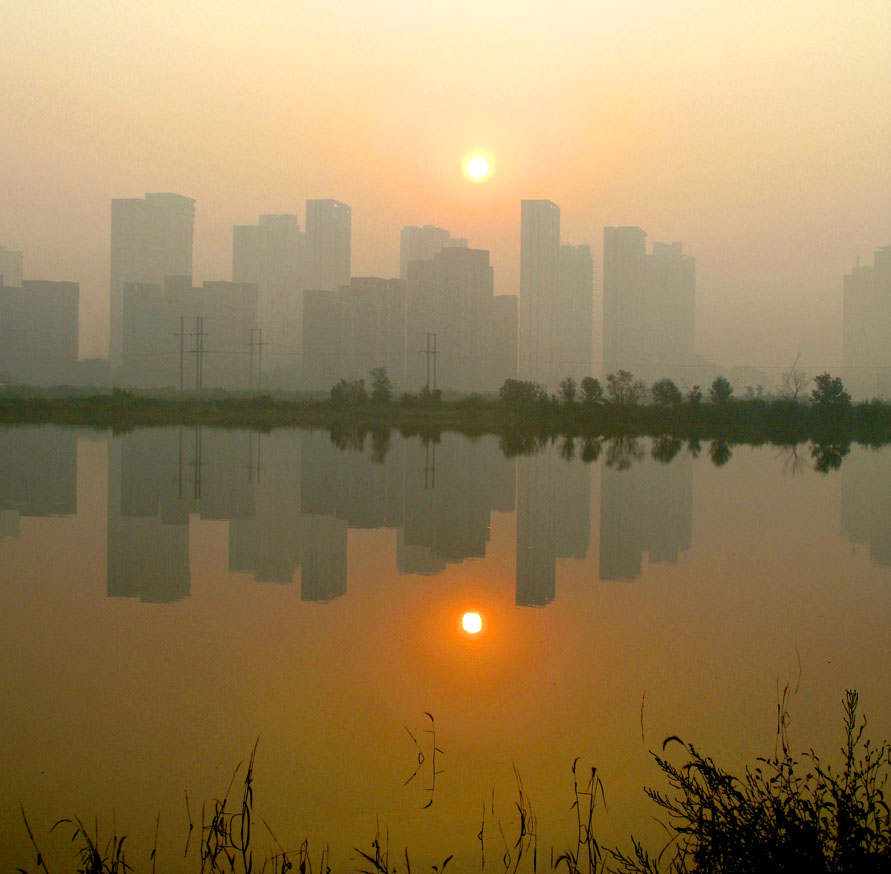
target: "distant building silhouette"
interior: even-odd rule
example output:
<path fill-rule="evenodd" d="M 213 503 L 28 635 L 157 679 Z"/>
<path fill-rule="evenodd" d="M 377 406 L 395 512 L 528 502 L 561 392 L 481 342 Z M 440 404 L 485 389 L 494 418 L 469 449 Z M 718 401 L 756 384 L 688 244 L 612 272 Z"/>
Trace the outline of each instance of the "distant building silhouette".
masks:
<path fill-rule="evenodd" d="M 306 244 L 307 272 L 305 289 L 322 290 L 335 290 L 350 283 L 351 271 L 351 208 L 346 204 L 331 199 L 311 199 L 306 201 Z"/>
<path fill-rule="evenodd" d="M 195 201 L 182 195 L 167 193 L 149 193 L 144 198 L 116 199 L 111 200 L 110 318 L 109 358 L 113 367 L 120 367 L 123 359 L 123 288 L 125 283 L 141 283 L 162 286 L 167 275 L 192 276 L 192 256 Z"/>
<path fill-rule="evenodd" d="M 594 273 L 593 259 L 589 245 L 562 245 L 559 252 L 558 311 L 557 331 L 559 354 L 556 359 L 558 369 L 562 365 L 563 377 L 572 376 L 578 381 L 592 374 L 593 291 Z"/>
<path fill-rule="evenodd" d="M 605 227 L 604 231 L 603 300 L 603 371 L 608 373 L 624 369 L 647 381 L 668 377 L 678 380 L 683 379 L 694 361 L 695 260 L 683 254 L 681 244 L 654 244 L 652 255 L 646 254 L 646 233 L 638 227 Z"/>
<path fill-rule="evenodd" d="M 248 387 L 258 359 L 251 343 L 257 320 L 257 285 L 217 281 L 206 282 L 199 288 L 193 288 L 190 277 L 167 276 L 163 288 L 157 284 L 125 283 L 123 290 L 122 332 L 123 336 L 121 382 L 137 387 L 179 386 L 181 372 L 184 389 L 209 388 L 244 389 Z"/>
<path fill-rule="evenodd" d="M 496 391 L 506 379 L 516 375 L 516 341 L 515 298 L 494 295 L 493 270 L 489 263 L 489 251 L 464 247 L 446 247 L 426 261 L 408 261 L 406 289 L 406 386 L 413 391 L 427 384 L 429 366 L 431 385 L 438 388 L 463 392 Z M 434 334 L 436 355 L 432 355 Z"/>
<path fill-rule="evenodd" d="M 616 457 L 621 455 L 608 449 L 602 465 L 601 488 L 600 579 L 632 581 L 640 577 L 643 571 L 642 557 L 645 551 L 651 563 L 661 562 L 676 563 L 680 553 L 689 549 L 692 543 L 692 466 L 688 458 L 679 457 L 664 465 L 643 455 L 643 445 L 640 445 L 640 457 L 632 458 L 633 452 L 627 453 L 628 466 Z M 638 444 L 637 438 L 615 438 L 616 442 L 625 440 Z"/>
<path fill-rule="evenodd" d="M 891 398 L 891 246 L 883 246 L 875 252 L 873 266 L 857 266 L 844 279 L 844 322 L 843 329 L 844 385 L 856 401 L 873 397 Z"/>
<path fill-rule="evenodd" d="M 304 292 L 304 317 L 306 328 L 303 355 L 303 386 L 312 389 L 328 389 L 341 379 L 363 379 L 368 383 L 370 369 L 384 366 L 396 390 L 404 383 L 405 284 L 402 280 L 371 277 L 353 277 L 349 285 L 334 291 L 311 290 Z"/>
<path fill-rule="evenodd" d="M 556 391 L 559 382 L 568 375 L 560 346 L 559 268 L 560 264 L 560 208 L 549 200 L 522 200 L 521 205 L 521 258 L 519 316 L 519 378 L 545 384 L 551 392 Z"/>
<path fill-rule="evenodd" d="M 10 381 L 38 385 L 71 383 L 78 362 L 79 284 L 74 282 L 53 282 L 41 280 L 24 280 L 20 286 L 0 286 L 0 373 L 7 373 Z"/>
<path fill-rule="evenodd" d="M 233 282 L 256 284 L 258 288 L 258 325 L 262 332 L 264 370 L 272 370 L 278 367 L 296 370 L 302 338 L 302 291 L 307 287 L 305 241 L 297 215 L 285 214 L 281 215 L 261 215 L 257 225 L 237 226 L 233 227 Z"/>
<path fill-rule="evenodd" d="M 21 286 L 23 278 L 23 253 L 20 251 L 13 251 L 9 250 L 4 246 L 0 246 L 0 286 L 4 286 L 12 287 Z"/>
<path fill-rule="evenodd" d="M 467 239 L 461 238 L 455 238 L 446 230 L 431 225 L 419 226 L 406 226 L 402 229 L 400 237 L 400 278 L 406 280 L 408 275 L 408 262 L 413 261 L 423 261 L 430 260 L 444 248 L 455 247 L 468 247 Z"/>

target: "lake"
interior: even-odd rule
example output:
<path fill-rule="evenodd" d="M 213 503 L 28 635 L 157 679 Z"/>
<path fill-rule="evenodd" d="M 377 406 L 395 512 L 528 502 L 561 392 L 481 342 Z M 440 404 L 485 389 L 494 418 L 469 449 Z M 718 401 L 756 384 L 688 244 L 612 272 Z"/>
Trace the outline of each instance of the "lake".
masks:
<path fill-rule="evenodd" d="M 891 449 L 856 446 L 829 463 L 820 448 L 694 444 L 627 437 L 595 442 L 558 438 L 520 456 L 491 436 L 473 440 L 445 433 L 437 443 L 390 435 L 288 430 L 265 433 L 205 428 L 147 428 L 123 435 L 48 427 L 7 427 L 0 437 L 0 868 L 36 867 L 18 805 L 22 804 L 44 854 L 69 863 L 70 833 L 52 823 L 75 815 L 128 836 L 128 862 L 145 871 L 158 822 L 158 870 L 198 870 L 182 861 L 190 818 L 199 829 L 202 803 L 223 796 L 235 769 L 257 747 L 253 787 L 257 849 L 273 845 L 261 816 L 286 850 L 308 841 L 314 867 L 327 843 L 333 871 L 357 869 L 378 828 L 401 863 L 407 845 L 414 870 L 427 870 L 454 852 L 453 868 L 503 870 L 507 852 L 516 855 L 518 780 L 534 817 L 540 867 L 576 839 L 572 764 L 582 779 L 595 765 L 607 798 L 593 819 L 601 842 L 627 846 L 632 831 L 658 848 L 661 834 L 643 786 L 666 786 L 649 753 L 675 733 L 734 770 L 774 751 L 777 702 L 788 686 L 791 746 L 831 755 L 841 743 L 843 691 L 856 687 L 874 740 L 891 737 Z M 478 634 L 461 627 L 466 613 L 479 614 Z M 231 795 L 239 804 L 243 763 Z"/>

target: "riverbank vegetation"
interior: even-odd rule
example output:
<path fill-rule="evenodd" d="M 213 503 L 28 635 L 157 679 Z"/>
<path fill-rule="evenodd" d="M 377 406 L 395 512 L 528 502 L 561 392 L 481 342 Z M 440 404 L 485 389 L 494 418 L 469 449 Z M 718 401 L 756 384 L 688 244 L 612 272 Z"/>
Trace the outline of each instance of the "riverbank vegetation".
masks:
<path fill-rule="evenodd" d="M 596 822 L 603 808 L 603 789 L 594 767 L 583 777 L 575 760 L 567 802 L 577 839 L 569 847 L 542 847 L 534 808 L 517 771 L 517 796 L 510 821 L 497 823 L 502 842 L 486 863 L 485 816 L 477 840 L 481 843 L 479 860 L 443 858 L 428 869 L 440 874 L 452 863 L 450 870 L 561 872 L 569 874 L 789 874 L 877 874 L 891 870 L 891 823 L 885 789 L 891 762 L 891 745 L 886 741 L 876 746 L 865 736 L 866 720 L 858 715 L 858 695 L 848 690 L 844 703 L 844 740 L 835 769 L 812 750 L 797 758 L 791 752 L 785 696 L 779 705 L 776 751 L 736 776 L 680 738 L 668 737 L 653 757 L 667 787 L 645 789 L 662 819 L 667 838 L 661 847 L 648 848 L 632 837 L 628 848 L 605 848 L 597 839 Z M 332 872 L 329 848 L 311 849 L 306 840 L 284 844 L 254 811 L 253 780 L 256 745 L 244 771 L 240 791 L 233 794 L 235 776 L 223 796 L 201 807 L 201 823 L 187 822 L 183 869 L 224 874 Z M 71 838 L 74 859 L 51 861 L 44 856 L 23 808 L 24 825 L 34 853 L 29 867 L 16 869 L 24 874 L 76 871 L 80 874 L 124 874 L 129 871 L 156 871 L 160 854 L 156 824 L 154 847 L 141 860 L 125 854 L 125 837 L 114 832 L 105 836 L 76 817 L 55 823 Z M 354 848 L 350 870 L 370 874 L 412 874 L 411 851 L 390 847 L 389 834 L 378 826 L 370 845 Z"/>
<path fill-rule="evenodd" d="M 607 375 L 605 387 L 595 378 L 563 380 L 557 394 L 549 394 L 541 384 L 507 379 L 496 397 L 476 395 L 446 397 L 441 391 L 424 389 L 396 397 L 384 368 L 374 369 L 367 387 L 364 380 L 340 380 L 326 396 L 208 391 L 200 393 L 115 389 L 99 393 L 60 388 L 40 389 L 7 386 L 0 391 L 0 424 L 49 424 L 81 426 L 124 432 L 139 427 L 166 425 L 201 425 L 268 430 L 285 427 L 373 430 L 396 429 L 407 435 L 435 436 L 445 430 L 471 435 L 495 434 L 517 444 L 537 435 L 602 436 L 621 434 L 652 436 L 670 434 L 682 439 L 719 439 L 729 443 L 769 443 L 786 445 L 812 440 L 822 443 L 857 442 L 875 446 L 891 442 L 891 403 L 875 400 L 853 404 L 840 379 L 824 373 L 813 380 L 813 390 L 806 398 L 791 392 L 771 397 L 750 390 L 740 399 L 725 378 L 719 376 L 704 393 L 698 386 L 683 390 L 667 378 L 648 387 L 626 370 Z"/>

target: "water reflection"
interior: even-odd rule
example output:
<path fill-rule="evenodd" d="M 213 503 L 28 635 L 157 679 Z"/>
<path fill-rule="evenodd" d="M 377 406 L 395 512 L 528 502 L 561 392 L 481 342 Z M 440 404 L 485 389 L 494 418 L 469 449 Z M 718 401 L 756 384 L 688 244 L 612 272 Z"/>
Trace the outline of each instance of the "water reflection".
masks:
<path fill-rule="evenodd" d="M 588 550 L 590 523 L 590 469 L 588 465 L 567 463 L 564 448 L 551 445 L 539 453 L 518 458 L 517 484 L 517 523 L 516 602 L 518 606 L 544 606 L 554 599 L 556 591 L 556 558 L 585 558 Z"/>
<path fill-rule="evenodd" d="M 891 566 L 891 452 L 870 450 L 855 453 L 846 459 L 841 471 L 841 532 L 854 544 L 868 544 L 871 561 L 880 566 Z"/>
<path fill-rule="evenodd" d="M 657 440 L 648 458 L 640 441 L 631 438 L 617 438 L 608 450 L 601 478 L 600 575 L 601 580 L 635 580 L 642 575 L 644 551 L 650 562 L 676 563 L 680 554 L 692 546 L 693 467 L 689 456 L 679 455 L 680 444 L 667 447 Z M 673 455 L 669 464 L 665 459 L 669 452 Z"/>
<path fill-rule="evenodd" d="M 39 427 L 0 428 L 0 535 L 17 533 L 19 517 L 35 517 L 72 515 L 77 512 L 77 464 L 76 431 Z"/>
<path fill-rule="evenodd" d="M 700 443 L 667 434 L 653 439 L 624 435 L 610 438 L 486 437 L 473 441 L 456 434 L 422 438 L 353 430 L 252 432 L 180 427 L 141 430 L 108 439 L 107 595 L 151 602 L 173 602 L 191 594 L 190 518 L 228 522 L 228 567 L 260 582 L 286 585 L 298 582 L 304 601 L 330 601 L 347 594 L 349 529 L 388 529 L 396 532 L 393 565 L 400 574 L 432 577 L 468 560 L 486 558 L 495 513 L 515 513 L 515 604 L 542 607 L 556 598 L 558 560 L 585 560 L 590 552 L 592 463 L 599 462 L 599 579 L 635 580 L 643 576 L 645 564 L 674 563 L 693 546 L 693 474 Z M 18 537 L 21 517 L 74 514 L 77 510 L 77 432 L 55 428 L 7 428 L 0 431 L 0 538 Z M 891 453 L 826 443 L 783 447 L 781 472 L 802 473 L 809 454 L 814 469 L 827 475 L 841 467 L 841 532 L 855 544 L 867 544 L 874 564 L 891 565 Z M 706 450 L 712 466 L 725 466 L 733 459 L 730 445 L 716 438 Z"/>

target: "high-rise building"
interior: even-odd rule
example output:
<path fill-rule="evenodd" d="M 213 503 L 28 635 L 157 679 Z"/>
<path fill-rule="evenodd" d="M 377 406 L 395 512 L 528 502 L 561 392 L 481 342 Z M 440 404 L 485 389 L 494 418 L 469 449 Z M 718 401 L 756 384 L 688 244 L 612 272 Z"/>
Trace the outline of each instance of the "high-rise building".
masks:
<path fill-rule="evenodd" d="M 257 286 L 251 283 L 205 282 L 201 288 L 192 288 L 191 277 L 167 276 L 163 287 L 150 283 L 125 283 L 123 291 L 122 333 L 123 337 L 121 379 L 125 384 L 143 387 L 169 387 L 243 389 L 260 383 L 261 353 L 255 342 L 257 302 Z"/>
<path fill-rule="evenodd" d="M 603 371 L 609 373 L 624 369 L 649 382 L 666 376 L 682 380 L 693 362 L 694 348 L 695 262 L 691 256 L 683 254 L 681 243 L 654 244 L 652 255 L 646 253 L 646 233 L 638 227 L 606 227 L 604 231 L 603 302 Z"/>
<path fill-rule="evenodd" d="M 445 248 L 452 247 L 462 247 L 467 248 L 468 244 L 466 239 L 452 237 L 447 230 L 430 225 L 420 226 L 406 226 L 402 229 L 400 237 L 400 279 L 407 279 L 409 262 L 429 260 Z"/>
<path fill-rule="evenodd" d="M 670 243 L 654 243 L 652 254 L 647 256 L 646 292 L 647 297 L 649 360 L 652 366 L 651 374 L 641 374 L 652 380 L 666 376 L 676 379 L 682 379 L 693 362 L 694 349 L 695 293 L 695 258 L 683 253 L 681 242 Z"/>
<path fill-rule="evenodd" d="M 891 396 L 891 246 L 883 246 L 875 252 L 873 266 L 858 265 L 844 279 L 844 317 L 843 332 L 844 384 L 855 400 Z"/>
<path fill-rule="evenodd" d="M 307 268 L 305 289 L 322 290 L 333 290 L 349 284 L 351 275 L 351 208 L 346 204 L 331 199 L 312 199 L 306 201 L 306 254 Z"/>
<path fill-rule="evenodd" d="M 151 193 L 142 198 L 112 199 L 111 206 L 110 308 L 109 358 L 113 367 L 121 367 L 123 352 L 123 286 L 128 282 L 162 285 L 166 275 L 191 275 L 195 200 L 180 195 L 169 193 Z"/>
<path fill-rule="evenodd" d="M 353 277 L 349 285 L 334 291 L 307 290 L 304 294 L 304 320 L 306 327 L 306 337 L 303 349 L 303 386 L 310 389 L 329 389 L 341 379 L 353 380 L 364 379 L 368 384 L 370 369 L 384 367 L 396 390 L 402 387 L 404 379 L 405 284 L 402 280 L 371 277 Z"/>
<path fill-rule="evenodd" d="M 24 280 L 20 287 L 0 285 L 0 373 L 5 373 L 11 381 L 28 384 L 45 385 L 70 382 L 78 360 L 79 284 L 74 282 L 55 282 L 40 280 Z"/>
<path fill-rule="evenodd" d="M 23 279 L 23 252 L 9 250 L 4 246 L 0 246 L 0 285 L 4 285 L 8 287 L 20 287 Z"/>
<path fill-rule="evenodd" d="M 429 368 L 431 387 L 462 392 L 497 391 L 505 379 L 515 374 L 515 358 L 503 360 L 504 348 L 512 337 L 512 324 L 497 321 L 511 315 L 511 306 L 495 296 L 493 288 L 494 277 L 487 250 L 450 247 L 443 249 L 430 260 L 409 262 L 406 289 L 406 384 L 411 390 L 426 386 Z"/>
<path fill-rule="evenodd" d="M 560 237 L 560 211 L 557 205 L 547 200 L 522 200 L 521 205 L 521 264 L 519 314 L 519 373 L 521 379 L 537 381 L 556 391 L 559 381 L 567 376 L 559 362 L 558 307 L 558 284 Z"/>
<path fill-rule="evenodd" d="M 555 360 L 561 365 L 564 376 L 572 376 L 578 381 L 592 374 L 593 288 L 593 259 L 589 245 L 561 245 L 559 253 L 559 288 L 557 333 L 559 354 Z"/>
<path fill-rule="evenodd" d="M 646 271 L 646 233 L 638 227 L 604 227 L 603 291 L 603 372 L 608 373 L 623 369 L 633 369 L 638 362 L 637 358 L 644 333 L 644 290 Z"/>
<path fill-rule="evenodd" d="M 263 332 L 264 356 L 270 369 L 278 367 L 292 368 L 296 366 L 301 343 L 302 323 L 302 291 L 306 286 L 304 256 L 305 238 L 296 215 L 285 214 L 281 215 L 261 215 L 257 225 L 233 227 L 233 259 L 232 280 L 237 283 L 252 283 L 258 285 L 258 323 Z"/>

